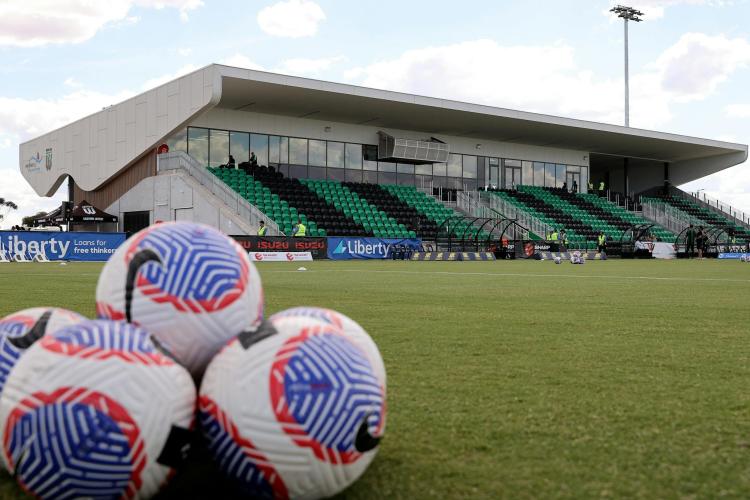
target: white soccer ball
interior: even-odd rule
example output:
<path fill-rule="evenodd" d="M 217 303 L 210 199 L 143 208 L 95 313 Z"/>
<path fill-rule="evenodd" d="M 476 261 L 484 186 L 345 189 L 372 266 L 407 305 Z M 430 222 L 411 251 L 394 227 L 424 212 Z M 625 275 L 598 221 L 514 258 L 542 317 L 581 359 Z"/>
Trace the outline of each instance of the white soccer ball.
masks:
<path fill-rule="evenodd" d="M 555 256 L 554 259 L 555 264 L 561 264 L 562 260 L 560 256 Z"/>
<path fill-rule="evenodd" d="M 24 352 L 43 336 L 56 331 L 63 327 L 79 323 L 87 319 L 77 313 L 62 308 L 46 307 L 35 307 L 13 313 L 0 319 L 0 394 L 11 370 Z"/>
<path fill-rule="evenodd" d="M 199 409 L 202 430 L 209 443 L 209 448 L 220 468 L 247 496 L 270 497 L 313 498 L 329 497 L 341 492 L 360 477 L 374 458 L 384 432 L 386 415 L 385 386 L 378 373 L 382 360 L 371 360 L 372 355 L 354 335 L 318 318 L 282 314 L 263 325 L 257 332 L 242 334 L 219 353 L 208 367 L 200 390 Z"/>
<path fill-rule="evenodd" d="M 168 479 L 184 454 L 193 421 L 196 396 L 195 386 L 188 372 L 165 353 L 143 329 L 121 322 L 89 320 L 47 335 L 29 349 L 11 372 L 0 400 L 0 415 L 3 462 L 25 490 L 36 498 L 145 498 L 155 494 Z"/>
<path fill-rule="evenodd" d="M 269 318 L 278 329 L 281 324 L 291 323 L 291 326 L 301 328 L 308 327 L 311 321 L 316 321 L 323 325 L 332 326 L 339 329 L 367 355 L 368 360 L 375 371 L 382 386 L 386 388 L 386 372 L 382 357 L 376 344 L 367 332 L 356 322 L 346 315 L 330 309 L 315 307 L 304 306 L 287 309 L 275 314 Z"/>
<path fill-rule="evenodd" d="M 98 316 L 107 319 L 123 319 L 143 327 L 156 336 L 195 377 L 200 376 L 213 355 L 230 339 L 242 331 L 256 328 L 262 322 L 264 302 L 260 277 L 245 251 L 233 240 L 215 229 L 201 224 L 179 222 L 154 225 L 133 235 L 111 256 L 100 275 L 96 293 Z"/>

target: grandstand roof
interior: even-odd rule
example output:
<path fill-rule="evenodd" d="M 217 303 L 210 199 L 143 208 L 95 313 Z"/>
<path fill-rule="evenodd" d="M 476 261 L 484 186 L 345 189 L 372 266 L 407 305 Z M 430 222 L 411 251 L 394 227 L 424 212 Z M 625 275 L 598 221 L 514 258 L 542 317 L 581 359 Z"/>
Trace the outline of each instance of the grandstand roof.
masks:
<path fill-rule="evenodd" d="M 94 190 L 200 114 L 213 107 L 423 132 L 433 135 L 446 135 L 584 151 L 602 157 L 628 157 L 668 162 L 677 168 L 683 166 L 687 177 L 697 178 L 745 161 L 748 150 L 746 145 L 481 105 L 231 67 L 213 64 L 20 145 L 19 166 L 24 176 L 39 194 L 52 195 L 66 175 L 71 175 L 83 189 Z"/>

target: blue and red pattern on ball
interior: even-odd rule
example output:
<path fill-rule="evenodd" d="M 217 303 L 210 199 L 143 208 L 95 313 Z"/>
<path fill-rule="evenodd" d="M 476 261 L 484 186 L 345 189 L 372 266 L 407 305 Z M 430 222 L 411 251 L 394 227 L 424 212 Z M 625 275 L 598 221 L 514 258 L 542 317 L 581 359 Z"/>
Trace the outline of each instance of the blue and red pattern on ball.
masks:
<path fill-rule="evenodd" d="M 240 297 L 246 288 L 249 277 L 249 270 L 244 252 L 236 247 L 228 238 L 209 228 L 187 223 L 155 225 L 143 231 L 130 245 L 125 255 L 126 265 L 140 249 L 151 249 L 159 255 L 161 263 L 153 261 L 145 263 L 138 273 L 136 288 L 153 301 L 159 303 L 171 303 L 178 311 L 190 311 L 196 313 L 218 311 L 228 306 Z"/>
<path fill-rule="evenodd" d="M 245 494 L 253 498 L 282 499 L 288 498 L 288 492 L 282 479 L 268 460 L 253 444 L 250 440 L 240 435 L 236 426 L 214 401 L 204 395 L 199 398 L 199 418 L 203 434 L 207 438 L 209 449 L 217 461 L 220 468 L 227 476 L 235 481 Z"/>
<path fill-rule="evenodd" d="M 41 344 L 44 349 L 63 355 L 97 359 L 98 360 L 117 358 L 127 362 L 165 366 L 175 364 L 172 360 L 157 349 L 150 336 L 146 331 L 136 326 L 122 322 L 103 320 L 89 320 L 79 324 L 69 326 L 42 338 Z"/>
<path fill-rule="evenodd" d="M 366 418 L 370 434 L 376 436 L 381 433 L 384 419 L 384 398 L 382 390 L 372 367 L 364 354 L 348 339 L 334 330 L 314 328 L 302 330 L 300 334 L 287 341 L 277 353 L 270 374 L 271 403 L 275 414 L 283 429 L 300 446 L 311 448 L 318 459 L 335 464 L 353 463 L 361 457 L 361 453 L 355 448 L 355 438 L 362 421 Z"/>
<path fill-rule="evenodd" d="M 304 317 L 318 320 L 326 324 L 338 328 L 342 328 L 343 326 L 340 315 L 333 310 L 314 307 L 296 307 L 281 311 L 271 316 L 270 320 L 291 317 Z"/>
<path fill-rule="evenodd" d="M 19 349 L 6 340 L 9 337 L 17 337 L 26 333 L 34 324 L 36 319 L 30 316 L 20 314 L 8 316 L 0 320 L 0 392 L 1 394 L 11 369 L 19 359 L 21 353 Z"/>
<path fill-rule="evenodd" d="M 111 498 L 133 498 L 141 487 L 142 481 L 141 474 L 146 464 L 146 453 L 137 425 L 123 407 L 109 397 L 86 388 L 65 387 L 48 394 L 41 392 L 35 393 L 14 408 L 7 419 L 3 447 L 11 470 L 26 491 L 37 497 L 62 499 L 88 497 Z"/>

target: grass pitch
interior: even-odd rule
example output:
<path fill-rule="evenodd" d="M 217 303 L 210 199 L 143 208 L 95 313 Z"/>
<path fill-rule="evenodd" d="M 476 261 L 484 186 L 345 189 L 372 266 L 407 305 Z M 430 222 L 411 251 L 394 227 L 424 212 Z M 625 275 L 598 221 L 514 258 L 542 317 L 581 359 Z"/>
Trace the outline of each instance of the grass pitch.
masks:
<path fill-rule="evenodd" d="M 612 497 L 672 498 L 683 497 L 750 497 L 750 265 L 724 261 L 606 261 L 577 266 L 530 261 L 500 262 L 306 262 L 307 272 L 294 272 L 299 263 L 260 264 L 269 313 L 301 304 L 335 308 L 360 322 L 379 344 L 388 372 L 388 415 L 386 435 L 377 457 L 363 477 L 343 495 L 348 498 L 573 498 Z M 94 292 L 100 264 L 15 264 L 0 266 L 0 316 L 21 308 L 42 305 L 68 307 L 91 317 L 94 313 Z M 0 498 L 22 496 L 6 474 L 0 478 Z"/>

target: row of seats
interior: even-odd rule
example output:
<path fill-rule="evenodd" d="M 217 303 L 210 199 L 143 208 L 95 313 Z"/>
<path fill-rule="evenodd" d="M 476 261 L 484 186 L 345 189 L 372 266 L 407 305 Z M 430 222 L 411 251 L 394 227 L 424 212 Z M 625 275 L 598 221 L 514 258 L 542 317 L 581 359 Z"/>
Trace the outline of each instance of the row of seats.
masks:
<path fill-rule="evenodd" d="M 605 199 L 589 194 L 578 194 L 579 197 L 590 202 L 594 205 L 621 219 L 628 226 L 624 229 L 633 225 L 651 225 L 653 222 L 633 212 L 627 210 L 621 206 L 610 202 Z M 656 225 L 649 230 L 658 240 L 668 242 L 674 242 L 676 237 L 674 234 L 661 226 Z"/>
<path fill-rule="evenodd" d="M 308 179 L 299 181 L 317 195 L 322 198 L 329 204 L 340 210 L 349 217 L 363 226 L 366 231 L 371 231 L 377 237 L 400 238 L 416 238 L 416 233 L 412 231 L 382 210 L 371 205 L 366 199 L 362 199 L 357 193 L 350 190 L 347 186 L 336 180 L 316 180 Z"/>
<path fill-rule="evenodd" d="M 750 230 L 743 226 L 737 224 L 728 218 L 714 211 L 704 207 L 683 197 L 670 195 L 660 195 L 654 198 L 643 198 L 643 201 L 654 200 L 665 203 L 675 208 L 684 212 L 698 220 L 703 222 L 706 226 L 716 227 L 725 229 L 730 236 L 736 237 L 738 241 L 750 241 Z"/>

